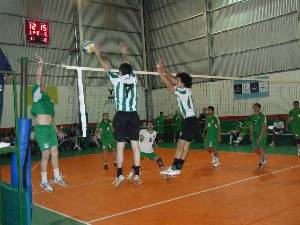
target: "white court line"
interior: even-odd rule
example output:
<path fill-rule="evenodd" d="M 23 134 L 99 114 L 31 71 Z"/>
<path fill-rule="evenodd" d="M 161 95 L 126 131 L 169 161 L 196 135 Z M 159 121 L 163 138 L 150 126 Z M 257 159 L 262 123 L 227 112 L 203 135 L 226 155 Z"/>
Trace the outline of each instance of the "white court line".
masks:
<path fill-rule="evenodd" d="M 237 184 L 245 182 L 251 180 L 261 177 L 271 175 L 269 174 L 274 174 L 279 173 L 284 171 L 293 169 L 298 168 L 300 167 L 300 164 L 294 166 L 283 169 L 278 170 L 264 174 L 251 177 L 243 179 L 226 184 L 219 186 L 207 189 L 197 192 L 189 194 L 174 198 L 159 202 L 151 204 L 141 207 L 125 211 L 117 213 L 107 216 L 96 219 L 87 222 L 91 224 L 95 222 L 104 220 L 119 216 L 130 213 L 142 210 L 148 208 L 160 205 L 178 200 L 189 197 L 202 194 L 208 192 L 220 189 Z"/>
<path fill-rule="evenodd" d="M 38 204 L 35 203 L 33 204 L 39 207 L 52 212 L 60 215 L 73 220 L 81 223 L 87 225 L 92 225 L 88 222 L 85 222 L 81 220 L 77 219 L 67 215 L 54 210 L 48 208 Z"/>

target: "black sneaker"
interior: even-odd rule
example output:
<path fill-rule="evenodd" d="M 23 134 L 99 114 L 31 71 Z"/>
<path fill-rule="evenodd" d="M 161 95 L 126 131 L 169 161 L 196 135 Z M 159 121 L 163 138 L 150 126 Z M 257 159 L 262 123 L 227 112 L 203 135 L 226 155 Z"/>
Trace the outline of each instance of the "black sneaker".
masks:
<path fill-rule="evenodd" d="M 105 162 L 104 167 L 105 168 L 103 169 L 108 170 L 108 166 Z"/>

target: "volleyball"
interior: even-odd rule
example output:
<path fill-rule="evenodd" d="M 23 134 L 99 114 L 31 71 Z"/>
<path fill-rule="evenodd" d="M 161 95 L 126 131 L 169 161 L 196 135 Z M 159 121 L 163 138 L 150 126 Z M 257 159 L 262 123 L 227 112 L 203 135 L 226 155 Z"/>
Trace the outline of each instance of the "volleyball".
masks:
<path fill-rule="evenodd" d="M 83 46 L 83 51 L 86 53 L 90 53 L 88 54 L 94 53 L 95 49 L 95 43 L 92 41 L 84 41 Z"/>

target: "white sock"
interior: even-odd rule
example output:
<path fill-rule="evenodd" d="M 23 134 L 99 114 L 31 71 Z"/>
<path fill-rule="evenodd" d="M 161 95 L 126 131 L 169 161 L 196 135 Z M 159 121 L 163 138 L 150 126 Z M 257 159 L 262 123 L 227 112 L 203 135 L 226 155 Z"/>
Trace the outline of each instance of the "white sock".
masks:
<path fill-rule="evenodd" d="M 47 176 L 47 172 L 41 172 L 41 182 L 42 184 L 47 183 L 48 183 Z"/>
<path fill-rule="evenodd" d="M 61 177 L 60 173 L 59 168 L 55 168 L 57 169 L 53 169 L 54 177 L 55 178 L 60 178 Z"/>

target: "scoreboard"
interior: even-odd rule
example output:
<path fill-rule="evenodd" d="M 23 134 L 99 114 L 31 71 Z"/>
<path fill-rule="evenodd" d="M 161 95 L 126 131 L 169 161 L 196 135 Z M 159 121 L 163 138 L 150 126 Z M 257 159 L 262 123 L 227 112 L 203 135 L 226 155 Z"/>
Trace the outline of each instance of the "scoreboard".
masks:
<path fill-rule="evenodd" d="M 27 42 L 32 43 L 42 44 L 46 45 L 49 44 L 50 37 L 49 36 L 49 25 L 48 21 L 34 20 L 30 19 L 26 19 L 25 24 L 25 30 Z"/>

